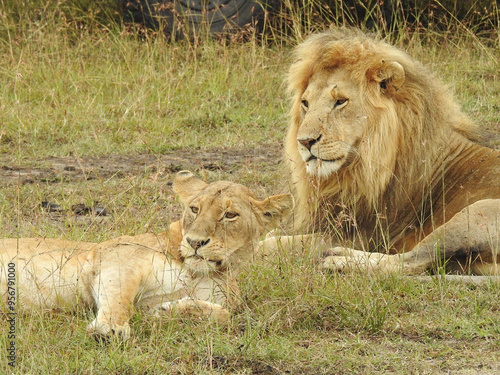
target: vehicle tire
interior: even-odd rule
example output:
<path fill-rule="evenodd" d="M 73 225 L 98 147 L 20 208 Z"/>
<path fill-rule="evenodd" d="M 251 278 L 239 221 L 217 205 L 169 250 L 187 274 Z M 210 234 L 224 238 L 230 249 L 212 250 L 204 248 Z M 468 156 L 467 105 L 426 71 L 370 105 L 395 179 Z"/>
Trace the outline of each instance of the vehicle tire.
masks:
<path fill-rule="evenodd" d="M 205 30 L 213 34 L 232 32 L 251 26 L 256 32 L 261 32 L 267 11 L 271 9 L 271 3 L 279 5 L 280 0 L 119 0 L 120 8 L 125 20 L 140 23 L 147 27 L 161 29 L 168 35 L 179 37 Z"/>

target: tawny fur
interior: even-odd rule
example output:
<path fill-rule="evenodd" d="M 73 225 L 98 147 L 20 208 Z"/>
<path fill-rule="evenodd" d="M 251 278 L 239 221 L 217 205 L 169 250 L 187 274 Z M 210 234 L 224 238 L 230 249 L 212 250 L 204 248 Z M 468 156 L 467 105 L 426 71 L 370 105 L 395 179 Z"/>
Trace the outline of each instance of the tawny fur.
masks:
<path fill-rule="evenodd" d="M 292 209 L 293 201 L 289 194 L 258 200 L 251 190 L 241 185 L 226 181 L 219 181 L 208 184 L 196 178 L 188 171 L 182 171 L 174 179 L 174 188 L 185 208 L 182 219 L 172 224 L 168 233 L 122 236 L 99 244 L 50 239 L 0 239 L 0 291 L 5 309 L 9 310 L 9 291 L 16 290 L 20 311 L 28 309 L 63 309 L 74 310 L 84 306 L 96 308 L 96 318 L 88 327 L 90 333 L 104 335 L 116 334 L 127 340 L 130 334 L 129 322 L 135 307 L 153 314 L 167 313 L 174 310 L 180 314 L 207 316 L 219 322 L 226 322 L 229 317 L 228 307 L 238 303 L 239 291 L 235 276 L 240 266 L 251 261 L 259 236 L 271 229 Z M 9 268 L 14 270 L 15 279 L 9 279 Z"/>
<path fill-rule="evenodd" d="M 487 225 L 499 219 L 498 202 L 500 198 L 500 152 L 476 144 L 480 130 L 461 110 L 444 84 L 432 73 L 404 52 L 386 43 L 367 36 L 358 31 L 337 29 L 311 36 L 296 48 L 288 78 L 289 88 L 293 95 L 290 124 L 285 147 L 285 156 L 292 174 L 291 184 L 296 200 L 296 229 L 303 231 L 319 231 L 327 234 L 334 244 L 366 250 L 388 253 L 407 252 L 419 246 L 421 241 L 464 209 L 478 202 L 487 218 Z M 450 256 L 460 257 L 461 268 L 477 260 L 481 264 L 497 261 L 499 223 L 482 242 L 489 241 L 490 246 L 465 243 L 466 232 L 475 231 L 467 225 L 467 215 L 463 214 L 463 250 L 460 256 L 457 249 L 448 249 Z M 306 171 L 305 148 L 299 141 L 310 136 L 314 141 L 317 153 L 329 154 L 327 144 L 342 141 L 347 152 L 337 150 L 329 159 L 334 160 L 339 155 L 346 158 L 336 171 L 313 174 Z M 331 105 L 325 105 L 327 98 L 311 91 L 332 77 L 340 81 L 332 82 Z M 329 162 L 314 160 L 314 164 L 318 170 Z M 342 267 L 330 264 L 331 268 L 343 269 L 346 263 L 342 259 Z M 488 206 L 479 202 L 486 199 L 493 199 Z M 321 109 L 314 101 L 323 100 Z M 435 237 L 426 242 L 436 244 Z M 496 272 L 495 268 L 488 268 L 488 272 Z M 352 96 L 344 99 L 346 91 Z"/>

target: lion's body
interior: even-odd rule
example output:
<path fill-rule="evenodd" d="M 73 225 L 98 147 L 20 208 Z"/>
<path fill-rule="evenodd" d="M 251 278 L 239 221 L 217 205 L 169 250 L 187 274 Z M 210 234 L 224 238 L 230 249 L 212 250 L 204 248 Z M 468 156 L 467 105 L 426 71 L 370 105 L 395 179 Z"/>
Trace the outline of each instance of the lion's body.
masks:
<path fill-rule="evenodd" d="M 300 228 L 319 230 L 330 235 L 333 244 L 384 253 L 398 253 L 421 250 L 422 241 L 436 245 L 435 231 L 464 209 L 477 202 L 488 221 L 498 220 L 498 224 L 483 242 L 490 242 L 490 247 L 468 242 L 467 237 L 474 237 L 477 228 L 469 226 L 467 215 L 463 215 L 462 242 L 459 249 L 448 249 L 448 254 L 463 267 L 469 267 L 471 263 L 495 263 L 500 227 L 500 213 L 496 200 L 500 200 L 500 152 L 476 144 L 478 129 L 459 108 L 444 85 L 421 65 L 397 48 L 370 38 L 358 32 L 336 30 L 312 36 L 298 47 L 289 77 L 290 88 L 294 95 L 291 124 L 286 141 L 286 156 L 292 172 L 292 184 L 295 188 L 297 222 Z M 332 268 L 345 268 L 346 256 L 337 249 L 326 263 Z M 376 260 L 381 269 L 386 260 Z M 494 199 L 486 206 L 479 202 Z"/>
<path fill-rule="evenodd" d="M 129 320 L 135 307 L 156 314 L 174 309 L 179 312 L 191 315 L 210 316 L 216 321 L 225 322 L 229 315 L 225 307 L 237 301 L 238 289 L 235 279 L 235 273 L 240 263 L 248 262 L 251 258 L 259 236 L 291 209 L 292 199 L 287 195 L 267 198 L 264 202 L 258 201 L 250 190 L 238 184 L 220 181 L 208 185 L 186 172 L 180 172 L 174 182 L 174 189 L 186 207 L 182 220 L 171 224 L 169 233 L 122 236 L 99 244 L 50 239 L 0 239 L 0 288 L 7 310 L 12 291 L 17 289 L 19 305 L 26 309 L 76 309 L 83 306 L 95 308 L 97 312 L 95 320 L 89 325 L 89 332 L 101 334 L 119 334 L 125 338 L 129 337 Z M 237 213 L 236 217 L 227 222 L 224 218 L 227 212 Z M 199 209 L 199 214 L 193 215 L 191 211 L 195 204 Z"/>

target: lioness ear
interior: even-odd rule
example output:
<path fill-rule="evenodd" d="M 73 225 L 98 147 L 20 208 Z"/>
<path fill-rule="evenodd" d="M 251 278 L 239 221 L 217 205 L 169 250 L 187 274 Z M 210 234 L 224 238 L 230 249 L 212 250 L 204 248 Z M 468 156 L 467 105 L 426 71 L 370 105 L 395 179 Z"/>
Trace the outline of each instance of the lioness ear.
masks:
<path fill-rule="evenodd" d="M 180 199 L 183 204 L 188 203 L 189 199 L 190 198 L 195 196 L 204 189 L 207 185 L 205 182 L 195 177 L 190 171 L 185 170 L 177 173 L 174 179 L 173 184 L 173 188 L 174 192 L 178 195 Z"/>
<path fill-rule="evenodd" d="M 262 201 L 257 203 L 258 214 L 259 214 L 266 230 L 271 230 L 275 228 L 284 219 L 290 214 L 293 208 L 294 204 L 293 197 L 289 194 L 283 194 L 281 195 L 272 196 Z"/>
<path fill-rule="evenodd" d="M 371 77 L 374 81 L 378 82 L 381 89 L 384 94 L 388 97 L 392 97 L 396 92 L 403 84 L 405 80 L 405 72 L 403 67 L 400 63 L 393 61 L 388 61 L 382 60 L 381 63 L 372 70 L 371 71 Z"/>

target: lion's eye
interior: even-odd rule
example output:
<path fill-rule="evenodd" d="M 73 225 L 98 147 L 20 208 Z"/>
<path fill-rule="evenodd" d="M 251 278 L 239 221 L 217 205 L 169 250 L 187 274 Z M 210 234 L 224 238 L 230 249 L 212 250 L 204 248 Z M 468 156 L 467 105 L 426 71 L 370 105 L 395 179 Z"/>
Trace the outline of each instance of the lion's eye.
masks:
<path fill-rule="evenodd" d="M 225 219 L 234 219 L 239 216 L 239 214 L 232 212 L 226 212 L 224 216 Z"/>
<path fill-rule="evenodd" d="M 302 106 L 306 109 L 308 109 L 309 105 L 308 101 L 304 99 L 301 101 Z"/>
<path fill-rule="evenodd" d="M 342 99 L 337 99 L 337 100 L 334 105 L 334 109 L 335 108 L 339 107 L 345 104 L 346 102 L 347 104 L 348 99 L 344 98 L 340 98 Z"/>
<path fill-rule="evenodd" d="M 193 214 L 198 214 L 199 212 L 199 208 L 195 206 L 191 206 L 190 209 Z"/>

